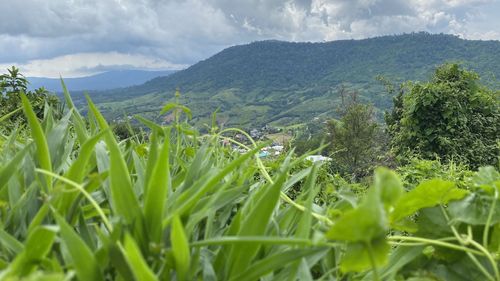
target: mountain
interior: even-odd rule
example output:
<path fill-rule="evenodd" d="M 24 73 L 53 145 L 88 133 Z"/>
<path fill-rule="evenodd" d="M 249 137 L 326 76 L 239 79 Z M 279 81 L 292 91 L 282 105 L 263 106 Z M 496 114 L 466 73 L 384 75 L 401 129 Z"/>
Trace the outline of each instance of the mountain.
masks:
<path fill-rule="evenodd" d="M 115 71 L 110 71 L 90 76 L 77 78 L 64 78 L 65 84 L 70 91 L 84 91 L 88 90 L 92 91 L 113 89 L 133 86 L 142 84 L 154 78 L 168 76 L 176 71 L 153 71 L 131 70 L 117 70 Z M 30 89 L 35 89 L 41 87 L 45 87 L 48 91 L 58 92 L 62 92 L 60 80 L 61 79 L 37 77 L 28 77 L 30 84 Z"/>
<path fill-rule="evenodd" d="M 357 40 L 346 40 L 318 43 L 299 43 L 276 41 L 262 41 L 228 48 L 215 55 L 188 68 L 168 76 L 156 78 L 141 85 L 123 89 L 97 92 L 90 94 L 107 117 L 113 119 L 125 115 L 140 114 L 157 119 L 161 105 L 173 100 L 175 89 L 179 88 L 182 94 L 180 101 L 192 109 L 195 123 L 199 125 L 209 122 L 209 115 L 217 109 L 219 119 L 228 125 L 244 127 L 268 124 L 277 125 L 286 125 L 304 122 L 321 115 L 334 116 L 339 104 L 338 86 L 342 84 L 359 93 L 362 100 L 373 104 L 382 111 L 392 106 L 392 101 L 376 77 L 381 75 L 395 82 L 428 79 L 437 65 L 450 61 L 462 63 L 465 67 L 477 71 L 486 83 L 499 87 L 494 77 L 500 77 L 500 42 L 464 40 L 452 35 L 432 35 L 425 32 Z"/>

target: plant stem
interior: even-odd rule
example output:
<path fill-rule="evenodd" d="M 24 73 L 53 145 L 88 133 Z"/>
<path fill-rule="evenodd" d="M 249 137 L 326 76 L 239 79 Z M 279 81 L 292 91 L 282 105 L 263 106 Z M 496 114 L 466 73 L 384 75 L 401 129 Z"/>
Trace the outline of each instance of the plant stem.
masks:
<path fill-rule="evenodd" d="M 89 201 L 101 218 L 103 222 L 107 229 L 111 232 L 112 230 L 112 226 L 110 222 L 108 220 L 102 209 L 101 209 L 99 205 L 89 193 L 79 184 L 66 178 L 46 170 L 40 169 L 36 168 L 38 169 L 35 169 L 36 172 L 52 176 L 53 177 L 72 186 L 82 193 Z"/>
<path fill-rule="evenodd" d="M 493 215 L 497 202 L 499 195 L 499 193 L 497 189 L 495 189 L 493 201 L 491 206 L 489 212 L 485 225 L 483 233 L 483 246 L 486 248 L 488 245 L 489 228 L 490 228 Z"/>
<path fill-rule="evenodd" d="M 439 246 L 456 250 L 461 251 L 473 253 L 479 255 L 484 255 L 482 252 L 475 250 L 462 246 L 438 240 L 423 238 L 419 237 L 399 236 L 390 236 L 386 238 L 389 240 L 403 240 L 417 242 L 425 244 L 429 244 Z"/>
<path fill-rule="evenodd" d="M 480 252 L 482 252 L 487 259 L 488 259 L 491 264 L 495 274 L 495 278 L 494 280 L 500 281 L 500 272 L 499 272 L 497 264 L 495 260 L 489 251 L 480 244 L 475 241 L 472 237 L 472 233 L 469 225 L 468 228 L 469 235 L 467 239 L 463 239 L 454 226 L 450 224 L 450 219 L 446 211 L 442 205 L 440 205 L 442 212 L 446 219 L 449 225 L 457 239 L 462 245 L 466 245 L 470 244 L 477 248 Z M 480 269 L 486 271 L 483 266 L 479 264 Z"/>

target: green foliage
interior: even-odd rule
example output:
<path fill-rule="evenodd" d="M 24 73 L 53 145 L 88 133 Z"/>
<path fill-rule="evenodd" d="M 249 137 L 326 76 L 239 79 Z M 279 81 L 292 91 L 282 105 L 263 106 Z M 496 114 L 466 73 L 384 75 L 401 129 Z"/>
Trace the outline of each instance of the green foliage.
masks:
<path fill-rule="evenodd" d="M 318 116 L 335 117 L 334 107 L 340 103 L 340 99 L 333 87 L 345 83 L 357 90 L 364 101 L 372 104 L 381 112 L 390 108 L 392 96 L 384 93 L 381 85 L 375 83 L 375 76 L 382 75 L 399 83 L 411 79 L 423 81 L 431 75 L 435 65 L 451 61 L 462 61 L 468 67 L 480 72 L 483 78 L 490 82 L 500 77 L 500 43 L 496 41 L 471 41 L 448 35 L 433 35 L 425 33 L 414 33 L 395 36 L 389 36 L 360 40 L 347 40 L 319 43 L 298 43 L 274 41 L 266 41 L 231 47 L 186 69 L 165 77 L 158 78 L 139 86 L 122 89 L 90 93 L 92 98 L 108 119 L 121 118 L 124 112 L 141 115 L 159 121 L 158 113 L 166 100 L 174 102 L 175 88 L 180 87 L 184 94 L 181 102 L 193 110 L 193 122 L 199 127 L 210 123 L 210 114 L 219 108 L 219 116 L 224 117 L 228 126 L 242 127 L 271 125 L 287 125 L 307 122 Z M 85 100 L 82 95 L 75 95 L 77 107 L 85 108 Z"/>
<path fill-rule="evenodd" d="M 295 136 L 292 142 L 292 146 L 295 148 L 295 152 L 299 155 L 302 155 L 310 151 L 318 149 L 325 142 L 326 138 L 326 127 L 323 120 L 319 119 L 319 118 L 305 124 L 301 127 L 295 130 L 296 131 Z"/>
<path fill-rule="evenodd" d="M 455 182 L 457 187 L 465 189 L 470 185 L 470 181 L 473 173 L 463 164 L 452 162 L 445 164 L 442 163 L 438 160 L 426 160 L 415 158 L 411 158 L 406 165 L 398 167 L 397 170 L 401 177 L 407 190 L 413 189 L 418 183 L 435 178 L 440 178 L 446 180 Z"/>
<path fill-rule="evenodd" d="M 327 124 L 328 136 L 327 140 L 331 143 L 329 149 L 333 159 L 332 164 L 332 168 L 333 172 L 356 179 L 362 178 L 370 174 L 377 160 L 376 155 L 382 144 L 378 142 L 378 138 L 381 133 L 378 125 L 375 121 L 373 107 L 370 105 L 362 104 L 357 101 L 356 93 L 352 92 L 349 101 L 343 102 L 340 112 L 342 117 L 338 120 L 330 120 Z M 343 97 L 343 101 L 348 98 Z"/>
<path fill-rule="evenodd" d="M 125 140 L 133 137 L 137 137 L 141 135 L 142 133 L 140 127 L 136 126 L 130 124 L 130 122 L 118 122 L 111 124 L 112 130 L 116 137 L 120 140 Z"/>
<path fill-rule="evenodd" d="M 56 118 L 60 118 L 62 114 L 62 108 L 57 97 L 51 94 L 42 87 L 33 91 L 27 91 L 28 81 L 19 71 L 19 69 L 13 66 L 11 69 L 7 69 L 8 73 L 0 75 L 0 116 L 5 116 L 0 124 L 0 133 L 2 130 L 9 131 L 13 130 L 16 126 L 25 124 L 26 120 L 20 109 L 22 108 L 21 97 L 20 93 L 24 93 L 28 100 L 37 118 L 42 119 L 44 115 L 44 109 L 46 104 L 58 110 L 52 111 Z"/>
<path fill-rule="evenodd" d="M 396 104 L 393 112 L 390 116 L 388 125 L 392 141 L 393 153 L 403 160 L 409 156 L 414 155 L 427 159 L 439 158 L 445 163 L 454 161 L 468 165 L 474 169 L 482 165 L 497 165 L 500 148 L 498 144 L 500 133 L 500 106 L 498 96 L 491 90 L 478 84 L 478 74 L 462 69 L 456 64 L 446 64 L 437 68 L 431 82 L 411 84 L 410 90 L 404 97 L 402 112 L 400 103 Z"/>
<path fill-rule="evenodd" d="M 137 118 L 150 128 L 149 141 L 133 138 L 119 143 L 103 116 L 90 99 L 87 121 L 74 109 L 61 118 L 37 120 L 28 100 L 23 96 L 23 108 L 31 129 L 25 138 L 18 138 L 15 132 L 7 137 L 0 137 L 0 279 L 5 280 L 310 280 L 410 280 L 414 278 L 442 280 L 500 280 L 500 214 L 499 210 L 500 174 L 492 167 L 483 167 L 464 183 L 464 188 L 458 188 L 454 180 L 433 179 L 416 183 L 416 187 L 405 190 L 404 183 L 395 172 L 380 167 L 374 171 L 373 182 L 367 189 L 350 184 L 337 175 L 330 175 L 318 164 L 304 164 L 304 158 L 295 158 L 291 152 L 276 163 L 264 163 L 257 155 L 264 144 L 241 145 L 248 153 L 241 154 L 220 144 L 230 130 L 220 131 L 214 128 L 202 136 L 181 119 L 168 126 L 158 125 L 145 118 Z M 330 201 L 324 197 L 324 189 L 328 189 Z M 52 108 L 48 107 L 46 116 L 51 116 Z M 293 200 L 286 194 L 294 191 Z"/>

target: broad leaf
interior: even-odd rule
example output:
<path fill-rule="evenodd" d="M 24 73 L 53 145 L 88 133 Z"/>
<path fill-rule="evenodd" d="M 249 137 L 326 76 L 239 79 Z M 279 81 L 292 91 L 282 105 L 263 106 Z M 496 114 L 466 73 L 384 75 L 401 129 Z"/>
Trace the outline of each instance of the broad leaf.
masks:
<path fill-rule="evenodd" d="M 441 204 L 446 204 L 450 201 L 455 200 L 459 200 L 469 193 L 465 190 L 456 188 L 453 182 L 446 181 L 439 179 L 434 179 L 432 180 L 426 181 L 420 184 L 414 189 L 403 195 L 395 206 L 394 210 L 391 214 L 391 222 L 395 222 L 408 216 L 413 214 L 423 208 L 432 207 Z"/>

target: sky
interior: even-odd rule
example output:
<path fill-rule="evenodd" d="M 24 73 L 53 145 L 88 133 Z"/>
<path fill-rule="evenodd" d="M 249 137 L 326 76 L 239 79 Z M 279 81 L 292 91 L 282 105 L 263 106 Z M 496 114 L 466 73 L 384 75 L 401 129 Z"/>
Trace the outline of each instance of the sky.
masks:
<path fill-rule="evenodd" d="M 0 0 L 1 13 L 0 22 L 0 73 L 12 65 L 17 65 L 26 76 L 51 77 L 79 77 L 116 69 L 174 70 L 185 68 L 230 46 L 268 39 L 321 42 L 343 39 L 357 39 L 422 31 L 453 34 L 465 39 L 500 40 L 500 0 Z"/>

